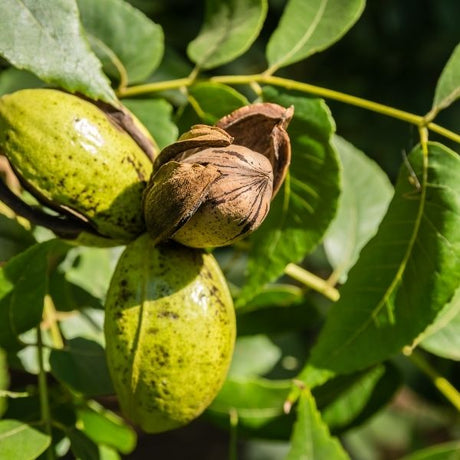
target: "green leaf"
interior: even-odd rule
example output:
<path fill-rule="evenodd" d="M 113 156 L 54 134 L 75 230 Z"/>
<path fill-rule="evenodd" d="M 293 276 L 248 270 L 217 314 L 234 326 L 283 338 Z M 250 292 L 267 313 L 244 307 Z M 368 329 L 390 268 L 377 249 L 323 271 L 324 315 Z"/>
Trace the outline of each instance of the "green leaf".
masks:
<path fill-rule="evenodd" d="M 48 258 L 50 254 L 63 254 L 69 247 L 61 241 L 56 239 L 32 246 L 24 252 L 10 259 L 7 264 L 0 268 L 0 346 L 7 348 L 19 346 L 18 335 L 36 326 L 41 322 L 44 297 L 47 292 L 48 270 Z"/>
<path fill-rule="evenodd" d="M 12 67 L 5 70 L 0 73 L 0 95 L 14 92 L 21 89 L 28 88 L 42 87 L 44 83 L 31 73 L 23 70 L 20 70 Z"/>
<path fill-rule="evenodd" d="M 286 265 L 291 262 L 297 263 L 313 250 L 321 240 L 335 214 L 340 190 L 340 167 L 336 153 L 329 141 L 334 129 L 334 124 L 324 100 L 309 98 L 292 93 L 283 93 L 268 86 L 263 93 L 264 101 L 277 103 L 286 107 L 295 105 L 294 116 L 288 128 L 292 149 L 292 161 L 289 174 L 284 185 L 272 203 L 270 211 L 262 226 L 252 236 L 252 244 L 249 256 L 247 277 L 236 304 L 241 306 L 257 294 L 266 283 L 273 281 L 282 274 Z"/>
<path fill-rule="evenodd" d="M 190 59 L 203 69 L 210 69 L 229 62 L 244 53 L 256 39 L 261 29 L 267 13 L 267 0 L 207 0 L 204 23 L 198 35 L 188 46 L 187 53 Z"/>
<path fill-rule="evenodd" d="M 82 338 L 76 338 L 68 341 L 66 347 L 62 349 L 52 349 L 49 360 L 51 371 L 56 378 L 82 394 L 91 396 L 112 394 L 114 392 L 108 370 L 106 362 L 104 349 L 97 342 Z"/>
<path fill-rule="evenodd" d="M 110 411 L 98 406 L 97 411 L 89 408 L 81 409 L 77 410 L 78 418 L 78 425 L 82 431 L 93 441 L 98 444 L 103 444 L 115 448 L 123 454 L 127 454 L 133 451 L 136 445 L 136 434 L 134 430 L 123 422 L 123 420 Z"/>
<path fill-rule="evenodd" d="M 105 339 L 103 330 L 104 314 L 104 310 L 88 308 L 84 308 L 75 313 L 65 317 L 60 323 L 60 325 L 63 335 L 68 339 L 81 337 L 98 343 L 102 345 L 105 343 Z"/>
<path fill-rule="evenodd" d="M 279 416 L 284 414 L 283 406 L 287 396 L 292 386 L 291 381 L 273 381 L 260 378 L 237 378 L 233 379 L 227 379 L 222 389 L 209 408 L 208 411 L 214 414 L 223 414 L 227 416 L 234 409 L 237 413 L 240 424 L 254 428 L 259 428 L 271 420 Z"/>
<path fill-rule="evenodd" d="M 339 389 L 340 397 L 327 406 L 321 411 L 324 422 L 331 428 L 335 429 L 349 425 L 352 421 L 362 411 L 372 394 L 373 390 L 377 383 L 381 378 L 385 371 L 384 366 L 376 366 L 368 371 L 360 374 L 357 378 L 354 378 L 352 384 L 345 388 Z M 329 382 L 324 385 L 327 386 Z"/>
<path fill-rule="evenodd" d="M 263 375 L 271 370 L 281 356 L 281 351 L 266 335 L 256 335 L 247 337 L 241 337 L 237 339 L 231 365 L 228 374 L 229 378 L 240 377 L 250 377 L 258 375 Z"/>
<path fill-rule="evenodd" d="M 91 51 L 85 37 L 82 32 L 75 0 L 3 0 L 0 4 L 0 16 L 2 20 L 2 26 L 0 30 L 0 54 L 14 66 L 32 72 L 45 82 L 61 87 L 71 92 L 80 92 L 94 99 L 101 99 L 107 102 L 116 104 L 116 98 L 106 76 L 102 73 L 100 62 Z"/>
<path fill-rule="evenodd" d="M 47 449 L 51 442 L 51 438 L 48 436 L 33 428 L 29 425 L 16 420 L 6 420 L 0 420 L 0 458 L 5 459 L 11 459 L 32 460 L 36 458 Z"/>
<path fill-rule="evenodd" d="M 442 72 L 437 84 L 432 108 L 436 113 L 447 107 L 460 97 L 460 44 L 457 45 Z"/>
<path fill-rule="evenodd" d="M 173 109 L 172 105 L 164 99 L 124 99 L 123 104 L 136 115 L 149 131 L 155 142 L 159 150 L 176 141 L 178 134 L 178 129 L 175 123 L 172 121 Z"/>
<path fill-rule="evenodd" d="M 339 136 L 334 136 L 333 143 L 339 154 L 342 165 L 342 193 L 339 200 L 338 212 L 327 233 L 324 244 L 326 253 L 334 271 L 336 278 L 344 282 L 349 269 L 354 265 L 362 248 L 377 231 L 379 225 L 387 209 L 393 193 L 393 187 L 385 174 L 376 163 L 355 147 Z"/>
<path fill-rule="evenodd" d="M 443 308 L 433 324 L 426 329 L 417 340 L 417 343 L 421 342 L 420 346 L 426 350 L 436 355 L 449 359 L 460 361 L 460 289 L 457 289 L 456 293 L 452 300 Z"/>
<path fill-rule="evenodd" d="M 429 143 L 429 156 L 423 156 L 420 146 L 409 155 L 410 171 L 405 163 L 401 169 L 396 187 L 395 195 L 375 237 L 365 246 L 357 263 L 350 272 L 348 280 L 341 290 L 341 298 L 330 310 L 326 323 L 312 352 L 310 363 L 300 376 L 310 385 L 314 385 L 336 373 L 348 373 L 377 363 L 400 351 L 406 345 L 410 344 L 436 317 L 438 313 L 451 299 L 460 283 L 460 196 L 460 159 L 456 153 L 438 143 Z M 414 181 L 416 175 L 419 184 Z"/>
<path fill-rule="evenodd" d="M 441 444 L 440 444 L 417 451 L 412 454 L 403 457 L 401 460 L 458 460 L 460 457 L 460 441 L 453 441 Z"/>
<path fill-rule="evenodd" d="M 301 0 L 290 0 L 285 8 L 279 24 L 268 42 L 266 54 L 271 74 L 279 68 L 301 60 L 315 53 L 325 49 L 340 39 L 353 25 L 357 21 L 364 9 L 365 0 L 311 0 L 307 1 Z"/>
<path fill-rule="evenodd" d="M 12 257 L 22 252 L 35 243 L 35 240 L 31 232 L 25 229 L 17 220 L 8 218 L 5 216 L 0 214 L 0 262 L 9 260 Z"/>
<path fill-rule="evenodd" d="M 223 117 L 239 108 L 249 104 L 247 98 L 233 88 L 223 84 L 210 82 L 204 82 L 193 85 L 189 90 L 189 100 L 199 116 L 204 121 L 208 123 L 213 124 Z"/>
<path fill-rule="evenodd" d="M 66 431 L 66 433 L 71 443 L 70 447 L 73 454 L 76 459 L 83 460 L 100 460 L 99 449 L 96 443 L 95 443 L 87 436 L 76 428 L 73 427 Z"/>
<path fill-rule="evenodd" d="M 243 95 L 227 85 L 209 82 L 204 82 L 193 85 L 189 89 L 188 104 L 183 108 L 177 121 L 181 132 L 188 131 L 192 125 L 199 123 L 213 124 L 222 117 L 241 107 L 248 105 L 249 101 Z"/>
<path fill-rule="evenodd" d="M 9 377 L 7 357 L 5 351 L 0 348 L 0 392 L 8 389 L 9 385 Z M 6 402 L 6 398 L 0 396 L 0 418 L 2 417 L 5 411 L 7 406 Z"/>
<path fill-rule="evenodd" d="M 144 80 L 157 68 L 163 55 L 164 47 L 164 40 L 162 28 L 153 22 L 140 11 L 124 1 L 120 0 L 77 0 L 83 26 L 88 34 L 90 42 L 95 52 L 104 64 L 104 69 L 109 76 L 120 79 L 120 67 L 127 75 L 127 83 L 136 83 Z"/>
<path fill-rule="evenodd" d="M 97 298 L 81 287 L 72 282 L 67 281 L 65 274 L 60 271 L 56 271 L 51 274 L 49 281 L 49 293 L 53 300 L 55 308 L 60 311 L 71 311 L 89 307 L 97 309 L 103 309 L 103 305 L 100 299 Z"/>
<path fill-rule="evenodd" d="M 111 249 L 87 247 L 79 247 L 72 250 L 66 260 L 62 267 L 66 274 L 67 280 L 83 288 L 98 299 L 104 299 L 106 291 L 108 286 L 117 261 L 122 248 Z"/>
<path fill-rule="evenodd" d="M 297 412 L 297 418 L 291 440 L 291 448 L 286 459 L 287 460 L 317 459 L 340 460 L 350 458 L 347 454 L 336 438 L 331 436 L 326 424 L 322 421 L 313 397 L 310 392 L 303 390 L 298 403 Z"/>
<path fill-rule="evenodd" d="M 275 284 L 266 286 L 263 290 L 256 295 L 246 304 L 242 307 L 238 309 L 238 314 L 246 313 L 275 306 L 278 307 L 289 307 L 302 301 L 303 291 L 300 287 L 288 284 Z"/>

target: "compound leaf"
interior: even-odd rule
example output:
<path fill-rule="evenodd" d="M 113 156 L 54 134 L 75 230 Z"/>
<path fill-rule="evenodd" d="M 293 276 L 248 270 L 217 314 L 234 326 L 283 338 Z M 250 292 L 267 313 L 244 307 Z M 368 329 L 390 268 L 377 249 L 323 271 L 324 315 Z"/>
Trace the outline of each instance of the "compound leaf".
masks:
<path fill-rule="evenodd" d="M 315 385 L 334 374 L 352 372 L 381 361 L 396 353 L 411 342 L 433 322 L 439 312 L 452 298 L 460 283 L 460 234 L 458 230 L 460 223 L 460 159 L 456 153 L 437 143 L 429 143 L 429 154 L 425 156 L 419 146 L 409 155 L 410 169 L 404 164 L 400 172 L 394 197 L 375 237 L 365 246 L 357 263 L 350 271 L 348 280 L 341 290 L 341 298 L 330 310 L 326 323 L 312 352 L 310 363 L 300 376 L 310 385 Z"/>

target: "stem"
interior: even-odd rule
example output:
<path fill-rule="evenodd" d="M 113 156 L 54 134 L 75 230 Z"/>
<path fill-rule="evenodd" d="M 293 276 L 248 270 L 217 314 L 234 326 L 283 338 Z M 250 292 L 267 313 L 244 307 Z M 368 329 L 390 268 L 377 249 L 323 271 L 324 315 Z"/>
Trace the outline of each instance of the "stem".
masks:
<path fill-rule="evenodd" d="M 179 89 L 183 87 L 190 86 L 194 82 L 194 78 L 187 77 L 183 78 L 174 80 L 160 82 L 156 82 L 139 85 L 121 89 L 121 87 L 117 92 L 117 97 L 128 97 L 148 94 L 151 93 L 175 89 Z"/>
<path fill-rule="evenodd" d="M 416 350 L 404 349 L 403 352 L 412 362 L 417 367 L 426 375 L 429 377 L 433 384 L 455 408 L 460 412 L 460 394 L 451 383 L 434 369 L 421 353 L 417 352 Z"/>
<path fill-rule="evenodd" d="M 38 381 L 42 423 L 44 424 L 45 431 L 51 438 L 52 434 L 51 415 L 49 403 L 48 392 L 46 377 L 46 373 L 44 367 L 42 338 L 40 326 L 37 326 L 37 352 L 39 368 Z M 48 460 L 55 460 L 55 454 L 52 445 L 46 450 L 46 456 Z"/>
<path fill-rule="evenodd" d="M 325 280 L 302 268 L 297 265 L 291 263 L 286 266 L 284 271 L 286 275 L 287 275 L 299 282 L 310 288 L 323 295 L 327 298 L 333 301 L 337 301 L 340 296 L 339 292 Z"/>
<path fill-rule="evenodd" d="M 44 301 L 44 320 L 48 327 L 49 327 L 54 348 L 58 349 L 62 349 L 64 346 L 64 342 L 59 328 L 55 306 L 51 296 L 46 295 Z"/>
<path fill-rule="evenodd" d="M 238 418 L 238 414 L 236 409 L 230 409 L 229 416 L 230 414 L 230 429 L 229 452 L 229 460 L 237 460 L 237 434 Z"/>

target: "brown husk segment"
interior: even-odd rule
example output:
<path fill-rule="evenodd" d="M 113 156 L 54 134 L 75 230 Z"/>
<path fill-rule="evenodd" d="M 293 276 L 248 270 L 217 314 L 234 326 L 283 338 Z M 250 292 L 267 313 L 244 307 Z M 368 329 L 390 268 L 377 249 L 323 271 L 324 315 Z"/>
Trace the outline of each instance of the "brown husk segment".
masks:
<path fill-rule="evenodd" d="M 233 143 L 244 146 L 265 156 L 269 159 L 273 169 L 274 180 L 273 187 L 273 196 L 275 196 L 285 178 L 290 162 L 291 154 L 290 141 L 286 129 L 293 116 L 294 110 L 292 106 L 287 109 L 276 104 L 270 103 L 259 103 L 243 107 L 218 121 L 216 125 L 224 130 L 234 138 Z"/>
<path fill-rule="evenodd" d="M 269 211 L 270 202 L 280 187 L 286 175 L 291 155 L 290 143 L 286 128 L 293 115 L 293 107 L 286 109 L 275 104 L 263 103 L 244 107 L 221 119 L 216 126 L 195 125 L 176 142 L 162 150 L 155 164 L 156 173 L 152 176 L 144 194 L 144 212 L 148 230 L 157 243 L 169 237 L 187 246 L 200 248 L 224 246 L 236 242 L 258 228 Z M 204 173 L 198 168 L 188 168 L 185 182 L 183 174 L 186 170 L 178 164 L 192 164 L 206 168 L 214 167 L 219 175 L 211 180 L 211 173 L 206 174 L 210 182 L 204 180 Z M 177 162 L 174 167 L 157 174 L 171 162 Z M 193 170 L 201 175 L 196 181 L 193 177 Z M 164 205 L 167 211 L 155 209 Z M 194 192 L 190 187 L 197 187 Z"/>

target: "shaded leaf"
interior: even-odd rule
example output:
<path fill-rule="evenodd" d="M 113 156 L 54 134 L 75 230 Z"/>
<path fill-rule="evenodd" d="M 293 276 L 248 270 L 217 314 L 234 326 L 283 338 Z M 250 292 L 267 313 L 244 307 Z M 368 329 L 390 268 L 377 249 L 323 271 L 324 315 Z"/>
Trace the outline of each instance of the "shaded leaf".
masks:
<path fill-rule="evenodd" d="M 110 103 L 116 104 L 116 98 L 107 78 L 101 71 L 101 63 L 92 52 L 85 37 L 82 32 L 75 0 L 23 0 L 19 2 L 15 0 L 3 0 L 0 4 L 0 16 L 2 20 L 2 26 L 0 30 L 0 54 L 17 68 L 27 70 L 35 74 L 43 81 L 63 88 L 71 92 L 80 92 L 94 99 L 101 99 Z"/>
<path fill-rule="evenodd" d="M 32 460 L 36 458 L 47 449 L 51 442 L 51 438 L 27 424 L 16 420 L 6 420 L 0 420 L 0 458 L 5 459 L 11 459 Z"/>
<path fill-rule="evenodd" d="M 180 132 L 188 131 L 192 125 L 200 123 L 213 124 L 218 120 L 224 116 L 239 108 L 249 104 L 249 102 L 243 95 L 227 85 L 209 82 L 198 83 L 189 88 L 188 104 L 183 107 L 179 114 L 177 121 Z"/>
<path fill-rule="evenodd" d="M 420 147 L 415 148 L 409 157 L 412 172 L 403 164 L 397 183 L 395 195 L 376 235 L 364 248 L 357 263 L 350 272 L 348 280 L 341 290 L 341 298 L 330 310 L 326 323 L 312 352 L 310 363 L 300 376 L 310 385 L 317 384 L 335 373 L 348 373 L 381 361 L 401 350 L 403 346 L 410 344 L 436 317 L 438 313 L 451 299 L 460 283 L 460 234 L 458 230 L 460 223 L 460 158 L 453 152 L 440 144 L 430 143 L 426 163 Z M 419 178 L 421 190 L 413 182 L 413 173 Z"/>
<path fill-rule="evenodd" d="M 97 298 L 81 287 L 71 282 L 67 281 L 65 274 L 60 271 L 54 271 L 49 278 L 49 293 L 53 300 L 55 308 L 60 311 L 70 311 L 90 307 L 97 309 L 103 309 L 103 305 L 100 299 Z"/>
<path fill-rule="evenodd" d="M 133 451 L 136 445 L 136 434 L 134 430 L 123 422 L 123 420 L 111 412 L 99 406 L 97 411 L 89 408 L 81 409 L 77 410 L 78 418 L 78 425 L 83 432 L 93 441 L 98 444 L 103 444 L 115 448 L 123 454 L 127 454 Z"/>
<path fill-rule="evenodd" d="M 100 460 L 99 449 L 96 443 L 93 441 L 85 434 L 74 427 L 72 427 L 66 431 L 66 433 L 70 441 L 70 447 L 73 454 L 76 459 L 87 460 Z"/>
<path fill-rule="evenodd" d="M 243 377 L 248 377 L 265 374 L 272 369 L 281 356 L 281 351 L 266 335 L 253 335 L 255 336 L 243 337 L 238 338 L 236 342 L 231 365 L 228 374 L 228 378 Z"/>
<path fill-rule="evenodd" d="M 103 330 L 104 314 L 104 310 L 98 309 L 84 308 L 68 316 L 59 323 L 64 336 L 68 339 L 71 339 L 79 337 L 85 338 L 103 345 L 105 341 Z"/>
<path fill-rule="evenodd" d="M 291 448 L 285 460 L 320 459 L 326 459 L 335 460 L 348 459 L 349 457 L 336 438 L 331 436 L 326 424 L 322 421 L 313 397 L 310 392 L 303 390 L 298 403 L 297 412 L 297 418 L 291 440 Z"/>
<path fill-rule="evenodd" d="M 80 337 L 68 341 L 67 346 L 63 349 L 52 349 L 49 360 L 52 372 L 55 377 L 62 382 L 68 385 L 74 390 L 87 395 L 104 395 L 114 393 L 106 362 L 104 349 L 98 343 Z"/>
<path fill-rule="evenodd" d="M 403 457 L 401 460 L 458 460 L 460 457 L 460 441 L 453 441 L 441 444 L 440 444 L 417 451 L 412 454 Z"/>
<path fill-rule="evenodd" d="M 252 244 L 250 248 L 246 282 L 241 291 L 237 300 L 237 306 L 244 304 L 258 293 L 265 284 L 278 278 L 283 272 L 286 265 L 291 262 L 297 263 L 313 250 L 321 240 L 335 214 L 340 190 L 340 168 L 335 150 L 329 142 L 335 125 L 323 100 L 298 95 L 294 93 L 284 93 L 268 86 L 263 91 L 264 101 L 277 103 L 285 107 L 295 106 L 294 116 L 288 128 L 292 149 L 292 161 L 289 174 L 282 188 L 271 205 L 270 212 L 262 225 L 251 237 Z"/>
<path fill-rule="evenodd" d="M 368 371 L 361 373 L 355 377 L 349 386 L 345 388 L 338 388 L 339 397 L 325 407 L 321 412 L 322 418 L 329 428 L 339 429 L 348 425 L 353 421 L 364 408 L 370 398 L 377 383 L 382 377 L 385 371 L 384 366 L 376 366 Z M 315 396 L 317 401 L 319 406 L 319 399 Z M 324 385 L 326 386 L 331 382 L 328 382 Z"/>
<path fill-rule="evenodd" d="M 6 348 L 19 346 L 18 335 L 36 326 L 41 322 L 44 298 L 47 292 L 48 270 L 48 258 L 50 254 L 63 254 L 69 247 L 61 241 L 56 239 L 32 246 L 24 252 L 10 259 L 0 270 L 0 345 Z"/>
<path fill-rule="evenodd" d="M 40 80 L 33 74 L 29 72 L 11 67 L 5 70 L 0 73 L 0 95 L 11 93 L 18 90 L 26 88 L 31 88 L 40 87 L 45 84 Z"/>
<path fill-rule="evenodd" d="M 204 23 L 198 35 L 188 46 L 187 53 L 190 59 L 203 69 L 213 68 L 231 61 L 245 52 L 257 38 L 261 29 L 267 13 L 267 0 L 207 0 Z"/>
<path fill-rule="evenodd" d="M 172 119 L 173 109 L 172 105 L 164 99 L 124 99 L 123 104 L 136 115 L 149 131 L 154 140 L 157 145 L 159 150 L 176 141 L 178 134 L 178 129 Z"/>
<path fill-rule="evenodd" d="M 87 33 L 93 49 L 103 63 L 105 72 L 113 78 L 121 78 L 117 67 L 122 66 L 127 75 L 127 83 L 136 83 L 144 80 L 154 71 L 159 64 L 163 55 L 164 47 L 164 40 L 162 28 L 153 22 L 141 12 L 123 0 L 77 0 L 82 23 Z"/>
<path fill-rule="evenodd" d="M 342 193 L 339 200 L 339 206 L 337 214 L 328 231 L 325 239 L 324 245 L 328 259 L 334 269 L 336 278 L 345 281 L 347 273 L 357 260 L 361 249 L 377 231 L 379 225 L 387 209 L 393 193 L 393 187 L 385 174 L 376 163 L 355 147 L 339 136 L 334 136 L 333 143 L 339 154 L 342 165 Z"/>
<path fill-rule="evenodd" d="M 266 286 L 263 290 L 256 295 L 246 304 L 242 307 L 238 309 L 238 314 L 246 313 L 275 306 L 280 307 L 289 307 L 302 301 L 303 293 L 302 289 L 297 286 L 286 284 L 275 284 Z"/>
<path fill-rule="evenodd" d="M 460 97 L 460 43 L 454 50 L 442 72 L 437 84 L 432 109 L 437 112 L 447 107 Z"/>
<path fill-rule="evenodd" d="M 229 114 L 239 108 L 249 104 L 247 98 L 233 88 L 223 84 L 210 82 L 198 83 L 189 88 L 189 100 L 199 116 L 205 123 L 213 124 L 223 117 Z"/>
<path fill-rule="evenodd" d="M 454 297 L 442 310 L 433 324 L 428 327 L 415 342 L 421 342 L 420 346 L 426 350 L 436 355 L 449 359 L 460 361 L 460 289 L 458 289 Z"/>
<path fill-rule="evenodd" d="M 279 68 L 301 60 L 315 53 L 325 49 L 340 39 L 353 25 L 357 21 L 364 9 L 365 0 L 349 0 L 345 2 L 341 0 L 311 0 L 307 2 L 303 0 L 290 0 L 286 6 L 278 26 L 269 40 L 266 52 L 270 70 L 272 73 Z"/>
<path fill-rule="evenodd" d="M 36 242 L 31 232 L 25 229 L 17 220 L 8 218 L 5 216 L 0 214 L 0 262 L 6 261 L 23 251 Z"/>
<path fill-rule="evenodd" d="M 291 381 L 273 381 L 260 378 L 236 378 L 227 380 L 220 392 L 208 409 L 211 413 L 228 415 L 232 409 L 237 412 L 240 424 L 256 428 L 262 426 L 274 418 L 284 414 L 283 409 L 283 405 L 290 390 L 292 385 Z"/>

